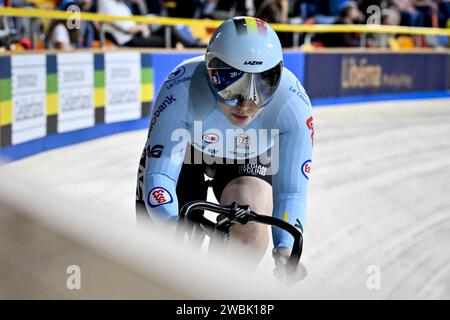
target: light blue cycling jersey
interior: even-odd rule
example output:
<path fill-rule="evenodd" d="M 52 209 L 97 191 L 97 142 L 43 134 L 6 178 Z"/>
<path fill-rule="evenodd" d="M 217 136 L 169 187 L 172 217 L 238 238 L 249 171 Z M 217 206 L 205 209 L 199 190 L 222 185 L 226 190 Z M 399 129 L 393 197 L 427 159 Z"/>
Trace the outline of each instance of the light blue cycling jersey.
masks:
<path fill-rule="evenodd" d="M 177 66 L 162 85 L 154 105 L 146 148 L 147 155 L 144 176 L 144 194 L 147 211 L 165 218 L 176 218 L 178 214 L 178 203 L 176 193 L 176 185 L 185 156 L 186 142 L 215 159 L 249 159 L 262 154 L 269 150 L 272 164 L 273 210 L 273 216 L 287 221 L 302 231 L 305 225 L 306 213 L 307 186 L 311 165 L 314 128 L 310 101 L 300 82 L 286 67 L 283 71 L 280 84 L 273 98 L 250 124 L 242 128 L 237 127 L 230 123 L 217 106 L 217 100 L 209 86 L 204 56 L 188 59 Z M 272 233 L 275 247 L 292 247 L 293 239 L 289 233 L 274 227 Z M 191 158 L 190 162 L 199 161 Z"/>

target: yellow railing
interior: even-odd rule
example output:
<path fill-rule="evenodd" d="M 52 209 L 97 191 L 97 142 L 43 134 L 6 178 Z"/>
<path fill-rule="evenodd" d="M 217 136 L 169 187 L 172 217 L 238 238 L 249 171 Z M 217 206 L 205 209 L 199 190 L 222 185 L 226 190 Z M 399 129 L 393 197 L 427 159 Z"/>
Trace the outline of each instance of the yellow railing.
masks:
<path fill-rule="evenodd" d="M 179 24 L 196 27 L 216 27 L 222 22 L 216 20 L 194 19 L 141 16 L 113 16 L 109 15 L 83 12 L 78 13 L 55 10 L 47 10 L 28 8 L 20 8 L 0 7 L 0 16 L 32 17 L 46 19 L 75 19 L 104 22 L 124 21 L 134 21 L 138 23 L 162 25 L 179 25 Z M 396 34 L 421 35 L 441 35 L 450 36 L 450 29 L 411 27 L 399 26 L 365 25 L 308 25 L 286 24 L 272 24 L 273 28 L 278 31 L 307 33 L 311 32 L 316 33 L 326 33 L 331 32 L 335 33 L 346 32 L 371 33 Z"/>

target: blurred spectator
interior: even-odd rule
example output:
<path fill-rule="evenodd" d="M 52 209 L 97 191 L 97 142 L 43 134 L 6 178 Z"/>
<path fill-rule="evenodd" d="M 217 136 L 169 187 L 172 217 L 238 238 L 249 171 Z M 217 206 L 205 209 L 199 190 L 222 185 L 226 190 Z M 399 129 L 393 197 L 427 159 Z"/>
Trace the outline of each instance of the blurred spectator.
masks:
<path fill-rule="evenodd" d="M 81 20 L 76 23 L 69 23 L 65 20 L 51 20 L 47 33 L 47 48 L 51 49 L 68 50 L 85 47 L 86 48 L 92 47 L 95 32 L 93 22 Z M 93 7 L 93 0 L 62 0 L 59 5 L 59 9 L 66 11 L 74 11 L 89 12 Z"/>
<path fill-rule="evenodd" d="M 166 8 L 168 16 L 172 17 L 187 18 L 193 18 L 196 12 L 197 8 L 200 4 L 200 0 L 173 0 L 171 1 L 165 1 Z"/>
<path fill-rule="evenodd" d="M 213 16 L 214 19 L 218 19 L 223 20 L 231 18 L 237 16 L 243 16 L 247 15 L 246 0 L 217 0 L 217 4 L 214 11 Z"/>
<path fill-rule="evenodd" d="M 328 47 L 355 47 L 359 46 L 359 37 L 354 33 L 324 33 L 316 36 L 315 40 L 320 42 L 323 46 Z M 358 8 L 356 2 L 352 1 L 347 1 L 342 7 L 340 11 L 340 15 L 334 24 L 358 24 L 364 22 L 364 16 Z"/>
<path fill-rule="evenodd" d="M 198 11 L 199 7 L 201 4 L 200 0 L 175 0 L 171 2 L 170 0 L 171 4 L 166 6 L 167 13 L 169 17 L 188 18 L 194 18 L 197 14 L 201 14 Z M 170 28 L 170 33 L 172 41 L 172 47 L 175 47 L 178 42 L 186 48 L 207 47 L 200 40 L 194 37 L 189 27 L 180 24 Z M 162 27 L 156 32 L 164 37 L 165 29 L 166 28 Z"/>
<path fill-rule="evenodd" d="M 297 0 L 293 7 L 295 11 L 294 16 L 298 15 L 305 21 L 309 20 L 308 24 L 313 21 L 316 23 L 333 23 L 336 19 L 339 14 L 341 7 L 349 0 Z"/>
<path fill-rule="evenodd" d="M 119 21 L 111 23 L 104 23 L 105 38 L 120 46 L 131 47 L 164 47 L 165 42 L 163 37 L 151 34 L 148 25 L 137 24 L 135 21 Z M 133 16 L 130 8 L 124 0 L 98 0 L 98 13 L 119 16 Z"/>
<path fill-rule="evenodd" d="M 0 47 L 5 47 L 9 45 L 8 40 L 10 39 L 8 39 L 10 35 L 9 24 L 9 22 L 6 16 L 0 16 Z M 4 0 L 0 0 L 0 7 L 4 7 L 5 3 L 4 4 Z"/>
<path fill-rule="evenodd" d="M 134 15 L 145 15 L 149 14 L 149 13 L 146 1 L 142 0 L 128 0 L 129 4 L 131 10 Z"/>
<path fill-rule="evenodd" d="M 410 26 L 419 26 L 419 22 L 420 18 L 419 17 L 419 13 L 415 7 L 412 0 L 392 0 L 393 5 L 395 5 L 399 11 L 400 12 L 401 20 L 401 25 Z"/>
<path fill-rule="evenodd" d="M 10 5 L 14 7 L 46 6 L 53 1 L 60 10 L 66 10 L 70 4 L 76 5 L 83 11 L 124 16 L 143 15 L 153 15 L 186 18 L 202 18 L 225 19 L 240 15 L 251 15 L 272 23 L 290 23 L 288 22 L 311 24 L 355 24 L 364 22 L 375 13 L 367 8 L 374 5 L 381 9 L 381 15 L 376 21 L 384 25 L 401 25 L 417 27 L 446 27 L 450 20 L 450 0 L 272 0 L 0 0 L 0 5 Z M 144 25 L 129 21 L 119 21 L 112 23 L 103 23 L 106 38 L 117 46 L 138 47 L 166 47 L 166 35 L 171 35 L 171 46 L 175 47 L 181 44 L 185 47 L 205 47 L 197 37 L 205 39 L 211 30 L 204 31 L 204 36 L 199 31 L 200 27 L 189 28 L 183 25 L 172 26 Z M 99 39 L 100 23 L 96 22 L 82 21 L 78 29 L 71 30 L 63 20 L 53 20 L 46 33 L 47 47 L 57 49 L 69 49 L 93 46 L 94 39 Z M 18 39 L 26 39 L 35 46 L 37 42 L 41 41 L 44 28 L 39 19 L 33 19 L 39 23 L 33 26 L 31 19 L 24 17 L 10 17 L 8 23 L 10 30 L 5 33 L 5 22 L 0 17 L 0 40 L 4 43 L 16 43 Z M 319 43 L 327 47 L 355 47 L 360 45 L 359 35 L 354 33 L 329 33 L 327 34 L 317 34 L 314 39 Z M 413 36 L 409 38 L 419 46 L 438 46 L 447 45 L 448 37 Z M 369 33 L 366 37 L 368 47 L 386 45 L 387 40 L 399 39 L 396 37 Z M 293 46 L 293 34 L 278 32 L 283 47 Z M 296 43 L 302 42 L 303 34 L 296 34 Z"/>
<path fill-rule="evenodd" d="M 392 34 L 367 34 L 367 47 L 399 47 L 396 39 L 396 35 Z M 381 16 L 380 21 L 381 25 L 386 25 L 395 26 L 400 24 L 400 14 L 396 7 L 392 6 L 393 7 L 386 8 L 381 10 Z"/>
<path fill-rule="evenodd" d="M 395 26 L 400 24 L 401 19 L 400 14 L 396 8 L 392 7 L 384 9 L 383 9 L 381 13 L 381 24 L 384 25 L 391 25 Z"/>
<path fill-rule="evenodd" d="M 366 18 L 371 15 L 374 14 L 373 7 L 374 6 L 378 7 L 381 10 L 387 7 L 388 6 L 388 2 L 391 2 L 391 0 L 359 0 L 358 3 L 360 11 L 366 16 Z M 372 10 L 367 10 L 371 7 Z M 375 19 L 378 20 L 379 23 L 380 19 Z"/>
<path fill-rule="evenodd" d="M 158 15 L 162 15 L 162 14 L 164 10 L 163 0 L 145 0 L 146 5 L 148 12 L 148 14 Z"/>
<path fill-rule="evenodd" d="M 416 0 L 414 4 L 417 9 L 419 13 L 419 26 L 426 27 L 437 27 L 438 25 L 438 6 L 436 1 L 428 0 Z"/>
<path fill-rule="evenodd" d="M 392 0 L 392 4 L 396 6 L 400 12 L 401 18 L 401 25 L 409 26 L 426 27 L 437 27 L 439 24 L 439 7 L 443 8 L 441 4 L 448 1 L 417 0 L 416 0 Z"/>
<path fill-rule="evenodd" d="M 52 21 L 49 27 L 47 40 L 49 45 L 47 45 L 48 49 L 67 50 L 71 50 L 77 47 L 76 46 L 79 34 L 79 29 L 68 29 L 65 20 L 52 20 Z"/>
<path fill-rule="evenodd" d="M 420 0 L 415 1 L 415 5 L 419 13 L 419 22 L 421 26 L 426 27 L 432 27 L 436 28 L 440 26 L 439 18 L 440 20 L 439 13 L 440 8 L 439 2 L 442 1 Z M 442 37 L 428 35 L 421 37 L 421 46 L 431 47 L 435 47 L 446 46 L 449 40 Z"/>
<path fill-rule="evenodd" d="M 217 5 L 217 0 L 202 0 L 200 4 L 201 5 L 197 7 L 197 11 L 195 16 L 198 18 L 205 18 L 209 19 L 212 18 L 215 9 Z"/>
<path fill-rule="evenodd" d="M 23 49 L 31 49 L 31 44 L 32 30 L 37 24 L 41 22 L 40 20 L 34 20 L 28 17 L 6 17 L 10 34 L 10 39 L 7 41 L 10 43 L 23 43 Z M 25 0 L 5 0 L 5 6 L 8 6 L 20 8 L 29 8 L 33 6 Z"/>
<path fill-rule="evenodd" d="M 264 0 L 261 4 L 256 10 L 255 17 L 263 20 L 269 23 L 288 23 L 289 0 Z M 277 32 L 281 43 L 283 47 L 292 47 L 292 38 L 293 34 L 290 32 Z"/>
<path fill-rule="evenodd" d="M 450 23 L 450 0 L 444 0 L 440 2 L 439 7 L 439 27 L 441 28 L 445 28 L 447 27 L 447 23 Z"/>
<path fill-rule="evenodd" d="M 269 23 L 287 23 L 288 17 L 289 0 L 266 0 L 256 9 L 255 17 L 259 18 Z"/>

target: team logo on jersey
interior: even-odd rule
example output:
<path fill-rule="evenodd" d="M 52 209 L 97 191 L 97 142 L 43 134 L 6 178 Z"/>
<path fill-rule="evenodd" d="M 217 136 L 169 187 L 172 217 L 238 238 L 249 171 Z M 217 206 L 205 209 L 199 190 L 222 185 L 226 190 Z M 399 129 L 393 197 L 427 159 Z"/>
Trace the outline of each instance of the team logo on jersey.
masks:
<path fill-rule="evenodd" d="M 173 198 L 169 191 L 164 188 L 160 187 L 155 187 L 149 192 L 148 197 L 148 205 L 153 208 L 169 203 L 173 203 Z"/>
<path fill-rule="evenodd" d="M 305 178 L 309 180 L 310 173 L 311 169 L 311 160 L 306 160 L 302 165 L 301 169 L 303 174 Z"/>
<path fill-rule="evenodd" d="M 166 86 L 166 89 L 169 90 L 175 86 L 179 84 L 183 83 L 192 79 L 192 75 L 186 75 L 186 70 L 184 66 L 180 66 L 170 73 L 165 82 Z"/>
<path fill-rule="evenodd" d="M 243 133 L 239 133 L 235 138 L 235 147 L 238 148 L 242 148 L 247 149 L 250 147 L 251 141 L 251 137 L 248 135 Z"/>
<path fill-rule="evenodd" d="M 307 119 L 306 124 L 308 128 L 311 132 L 312 146 L 314 143 L 314 131 L 313 116 L 311 116 Z"/>
<path fill-rule="evenodd" d="M 159 158 L 161 157 L 164 147 L 165 146 L 157 144 L 159 145 L 153 145 L 155 146 L 151 147 L 148 145 L 146 149 L 146 153 L 148 157 Z"/>
<path fill-rule="evenodd" d="M 267 172 L 267 167 L 263 165 L 248 163 L 249 164 L 240 165 L 238 170 L 239 174 L 242 174 L 256 176 L 265 176 Z"/>
<path fill-rule="evenodd" d="M 310 101 L 308 96 L 305 90 L 299 81 L 297 79 L 296 84 L 296 88 L 292 86 L 289 87 L 289 90 L 293 93 L 297 95 L 306 105 L 310 105 Z"/>
<path fill-rule="evenodd" d="M 217 134 L 211 133 L 205 133 L 203 136 L 203 141 L 207 143 L 217 143 L 219 140 L 219 136 Z"/>
<path fill-rule="evenodd" d="M 169 95 L 168 97 L 167 95 L 160 105 L 156 108 L 151 120 L 151 126 L 150 124 L 149 134 L 153 129 L 154 125 L 156 124 L 157 120 L 163 111 L 170 105 L 174 102 L 178 100 L 172 96 L 174 95 Z"/>
<path fill-rule="evenodd" d="M 185 72 L 185 68 L 186 67 L 182 66 L 175 69 L 175 70 L 171 72 L 167 78 L 166 82 L 169 81 L 171 81 L 180 78 Z"/>

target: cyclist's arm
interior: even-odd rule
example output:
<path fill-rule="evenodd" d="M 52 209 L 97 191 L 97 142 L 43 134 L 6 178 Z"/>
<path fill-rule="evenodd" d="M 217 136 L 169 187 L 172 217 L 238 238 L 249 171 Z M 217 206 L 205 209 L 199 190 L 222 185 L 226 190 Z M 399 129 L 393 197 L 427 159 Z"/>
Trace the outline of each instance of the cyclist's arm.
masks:
<path fill-rule="evenodd" d="M 295 96 L 290 102 L 294 101 L 298 105 L 284 109 L 282 118 L 286 122 L 282 124 L 283 130 L 280 134 L 279 141 L 279 169 L 277 174 L 273 176 L 273 185 L 274 205 L 273 216 L 284 220 L 295 226 L 302 232 L 306 221 L 306 209 L 307 187 L 312 156 L 312 130 L 308 126 L 312 119 L 308 121 L 312 116 L 310 105 L 299 105 L 299 100 Z M 275 248 L 291 248 L 293 244 L 293 237 L 285 231 L 275 227 L 271 229 Z M 301 113 L 298 108 L 304 108 Z"/>
<path fill-rule="evenodd" d="M 163 85 L 155 103 L 150 121 L 149 135 L 146 145 L 146 164 L 144 174 L 144 200 L 147 211 L 152 213 L 154 217 L 159 217 L 167 219 L 176 218 L 178 215 L 178 200 L 176 194 L 176 185 L 184 157 L 185 152 L 186 140 L 180 137 L 186 132 L 188 125 L 188 119 L 187 90 L 181 85 L 168 89 Z"/>

